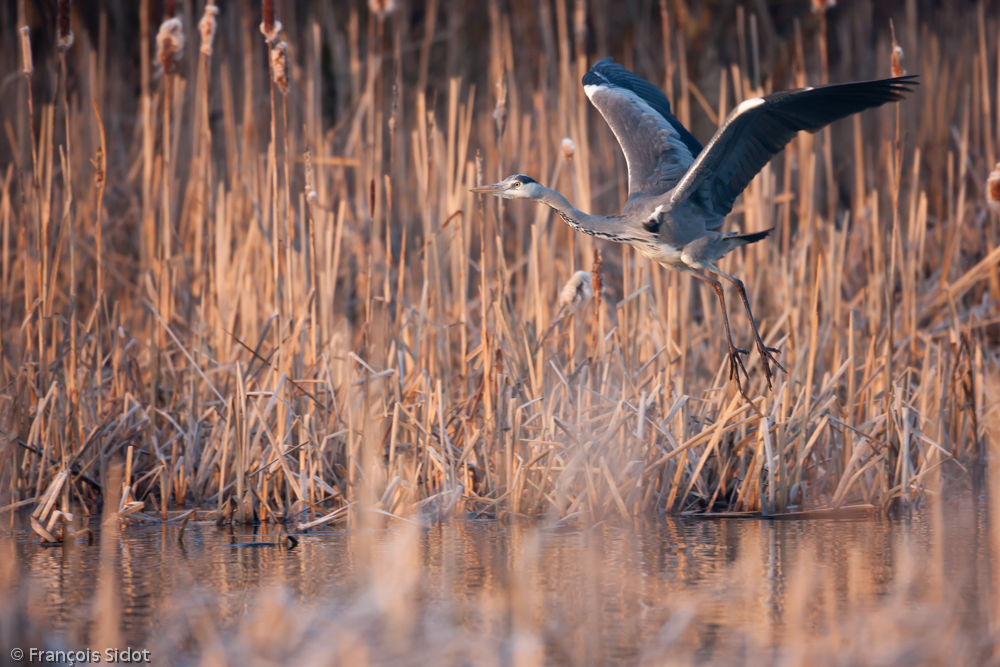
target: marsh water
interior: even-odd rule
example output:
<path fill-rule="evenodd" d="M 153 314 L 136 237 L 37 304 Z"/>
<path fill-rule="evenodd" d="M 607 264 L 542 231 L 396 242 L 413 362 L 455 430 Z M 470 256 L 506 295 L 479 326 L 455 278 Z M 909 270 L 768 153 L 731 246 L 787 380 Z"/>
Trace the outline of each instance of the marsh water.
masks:
<path fill-rule="evenodd" d="M 176 525 L 130 526 L 102 549 L 102 536 L 67 547 L 43 548 L 18 519 L 3 551 L 13 554 L 30 613 L 71 648 L 86 640 L 95 621 L 94 602 L 105 563 L 113 562 L 113 595 L 117 602 L 122 644 L 162 651 L 178 615 L 190 614 L 193 599 L 221 630 L 237 626 L 254 608 L 260 592 L 281 586 L 299 609 L 345 609 L 372 581 L 397 575 L 392 569 L 408 568 L 419 583 L 420 614 L 451 613 L 450 623 L 463 623 L 461 610 L 489 599 L 509 599 L 511 590 L 520 590 L 547 625 L 564 629 L 563 641 L 604 662 L 632 662 L 681 608 L 706 621 L 696 625 L 700 650 L 710 657 L 714 641 L 733 632 L 757 635 L 757 641 L 778 641 L 792 611 L 803 604 L 789 598 L 823 594 L 836 613 L 891 603 L 900 613 L 931 600 L 945 603 L 962 626 L 974 629 L 985 622 L 989 583 L 989 545 L 983 513 L 969 503 L 946 507 L 937 522 L 924 513 L 901 519 L 873 518 L 847 520 L 651 519 L 627 525 L 602 524 L 588 529 L 539 530 L 539 524 L 454 520 L 418 529 L 410 541 L 401 544 L 397 534 L 410 526 L 395 523 L 370 529 L 337 529 L 301 535 L 295 549 L 262 545 L 273 538 L 248 530 L 204 524 L 188 525 L 180 542 Z"/>

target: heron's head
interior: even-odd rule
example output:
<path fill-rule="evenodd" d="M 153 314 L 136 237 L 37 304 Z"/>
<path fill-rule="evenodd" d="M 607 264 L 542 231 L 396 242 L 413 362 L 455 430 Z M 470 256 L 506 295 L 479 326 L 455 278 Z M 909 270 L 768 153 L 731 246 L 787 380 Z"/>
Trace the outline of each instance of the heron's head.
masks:
<path fill-rule="evenodd" d="M 541 198 L 544 188 L 533 179 L 523 174 L 511 175 L 500 183 L 471 188 L 471 192 L 489 194 L 509 199 L 525 199 L 532 200 Z"/>

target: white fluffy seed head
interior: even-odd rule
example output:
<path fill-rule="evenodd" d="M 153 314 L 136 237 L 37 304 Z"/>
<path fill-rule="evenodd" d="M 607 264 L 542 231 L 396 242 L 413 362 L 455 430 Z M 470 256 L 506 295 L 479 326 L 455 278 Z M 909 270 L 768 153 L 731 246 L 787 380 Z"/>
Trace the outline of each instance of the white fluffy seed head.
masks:
<path fill-rule="evenodd" d="M 280 89 L 283 95 L 287 93 L 288 82 L 287 71 L 287 46 L 286 42 L 282 41 L 271 48 L 271 59 L 273 75 L 273 79 Z"/>
<path fill-rule="evenodd" d="M 561 141 L 561 150 L 564 158 L 568 163 L 572 160 L 576 149 L 575 144 L 570 138 L 566 137 Z"/>
<path fill-rule="evenodd" d="M 593 297 L 592 279 L 591 272 L 580 270 L 573 274 L 560 291 L 558 304 L 561 309 L 572 306 L 576 306 L 588 300 Z"/>
<path fill-rule="evenodd" d="M 71 28 L 71 0 L 60 0 L 57 4 L 57 22 L 58 34 L 57 45 L 61 52 L 65 53 L 74 44 L 74 35 Z"/>
<path fill-rule="evenodd" d="M 310 151 L 306 150 L 304 158 L 305 158 L 305 193 L 306 199 L 310 205 L 315 205 L 318 200 L 318 195 L 313 186 L 313 182 L 314 182 Z"/>
<path fill-rule="evenodd" d="M 891 61 L 891 68 L 893 77 L 901 77 L 905 75 L 906 71 L 904 65 L 904 54 L 902 49 L 898 44 L 894 43 L 893 45 Z"/>
<path fill-rule="evenodd" d="M 33 64 L 30 39 L 30 29 L 27 25 L 20 28 L 23 65 L 22 72 L 29 77 L 33 72 Z"/>
<path fill-rule="evenodd" d="M 261 23 L 260 28 L 261 33 L 264 35 L 269 44 L 276 41 L 282 29 L 282 25 L 279 20 L 275 20 L 271 31 L 269 32 L 263 22 Z"/>
<path fill-rule="evenodd" d="M 200 52 L 211 57 L 214 38 L 217 28 L 217 22 L 215 17 L 219 14 L 219 8 L 213 4 L 207 4 L 203 16 L 198 24 L 201 39 Z"/>
<path fill-rule="evenodd" d="M 396 5 L 395 0 L 369 0 L 368 2 L 369 10 L 374 14 L 382 18 L 396 10 Z"/>
<path fill-rule="evenodd" d="M 57 41 L 57 46 L 63 51 L 67 50 L 73 46 L 74 40 L 74 33 L 71 31 L 64 35 L 60 35 Z"/>
<path fill-rule="evenodd" d="M 165 73 L 169 75 L 182 60 L 185 38 L 181 17 L 173 17 L 164 21 L 160 26 L 156 39 L 157 75 Z"/>

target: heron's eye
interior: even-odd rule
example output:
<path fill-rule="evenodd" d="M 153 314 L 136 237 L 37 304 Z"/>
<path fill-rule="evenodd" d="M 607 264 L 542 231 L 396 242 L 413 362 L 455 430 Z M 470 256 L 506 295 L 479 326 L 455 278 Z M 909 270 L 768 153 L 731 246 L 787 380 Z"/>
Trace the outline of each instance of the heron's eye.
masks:
<path fill-rule="evenodd" d="M 518 188 L 522 185 L 521 184 L 520 182 L 516 182 L 513 184 L 514 188 Z"/>

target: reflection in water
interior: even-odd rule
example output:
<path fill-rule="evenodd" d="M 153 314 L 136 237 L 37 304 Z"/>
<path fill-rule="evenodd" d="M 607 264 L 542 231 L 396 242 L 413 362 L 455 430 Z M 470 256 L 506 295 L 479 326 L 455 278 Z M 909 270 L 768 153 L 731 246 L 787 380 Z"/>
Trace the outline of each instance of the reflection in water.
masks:
<path fill-rule="evenodd" d="M 393 613 L 418 617 L 400 623 L 440 624 L 476 636 L 536 636 L 549 662 L 572 664 L 635 663 L 663 664 L 661 648 L 681 642 L 693 662 L 715 662 L 725 656 L 768 656 L 773 647 L 818 636 L 837 642 L 846 620 L 885 603 L 901 618 L 927 604 L 946 604 L 959 631 L 970 636 L 985 632 L 989 572 L 984 520 L 968 505 L 948 511 L 942 540 L 933 540 L 925 518 L 904 519 L 775 521 L 675 519 L 640 522 L 626 528 L 605 523 L 586 531 L 540 531 L 531 523 L 508 525 L 490 521 L 452 521 L 415 532 L 410 540 L 401 539 L 399 524 L 380 531 L 329 531 L 302 536 L 296 549 L 230 546 L 241 533 L 212 525 L 189 525 L 180 544 L 175 525 L 125 528 L 114 551 L 122 643 L 143 647 L 189 646 L 192 656 L 203 641 L 196 620 L 178 624 L 179 617 L 205 614 L 218 631 L 231 633 L 255 612 L 260 590 L 280 583 L 291 595 L 289 606 L 304 613 L 357 613 L 349 601 L 368 598 L 390 600 L 379 621 L 393 624 Z M 42 548 L 22 529 L 15 533 L 13 548 L 21 582 L 28 581 L 30 615 L 58 632 L 65 646 L 83 646 L 93 631 L 93 608 L 100 567 L 100 548 L 81 544 L 68 548 Z M 409 581 L 418 584 L 400 598 Z"/>

